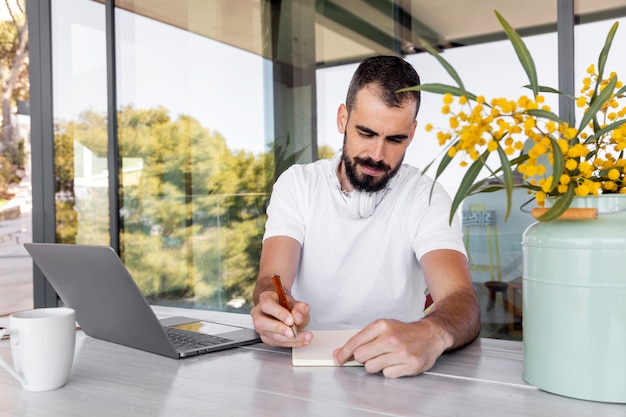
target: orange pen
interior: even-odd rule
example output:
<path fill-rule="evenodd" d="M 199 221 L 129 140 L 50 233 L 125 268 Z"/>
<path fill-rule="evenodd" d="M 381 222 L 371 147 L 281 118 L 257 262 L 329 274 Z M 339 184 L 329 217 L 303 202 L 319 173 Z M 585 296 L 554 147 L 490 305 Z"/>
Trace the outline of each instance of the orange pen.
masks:
<path fill-rule="evenodd" d="M 286 295 L 286 292 L 281 282 L 280 275 L 274 274 L 272 278 L 276 293 L 278 296 L 280 305 L 287 310 L 291 311 Z M 297 327 L 295 323 L 291 327 L 295 338 L 297 336 Z"/>

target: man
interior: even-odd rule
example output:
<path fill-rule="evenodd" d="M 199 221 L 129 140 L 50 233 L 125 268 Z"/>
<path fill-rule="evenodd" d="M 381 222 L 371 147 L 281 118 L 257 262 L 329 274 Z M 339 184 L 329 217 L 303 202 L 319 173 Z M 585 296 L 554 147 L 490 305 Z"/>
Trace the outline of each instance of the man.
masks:
<path fill-rule="evenodd" d="M 344 135 L 343 148 L 331 159 L 291 167 L 276 181 L 267 212 L 268 216 L 254 298 L 255 306 L 251 312 L 255 328 L 264 342 L 271 345 L 298 348 L 311 342 L 313 335 L 305 329 L 309 321 L 353 324 L 364 328 L 333 354 L 338 366 L 353 358 L 362 363 L 368 372 L 381 372 L 389 378 L 418 374 L 430 369 L 442 352 L 466 345 L 477 336 L 480 327 L 479 306 L 473 289 L 458 221 L 449 226 L 450 198 L 438 184 L 431 195 L 432 180 L 422 175 L 416 168 L 401 163 L 414 135 L 420 99 L 419 92 L 396 93 L 400 88 L 419 85 L 419 77 L 410 64 L 398 57 L 380 56 L 365 59 L 357 69 L 350 84 L 345 105 L 339 107 L 337 118 L 338 131 Z M 273 274 L 280 274 L 292 307 L 290 311 L 280 306 L 271 278 Z M 427 289 L 434 302 L 432 309 L 423 316 Z M 290 326 L 295 325 L 301 330 L 295 335 Z"/>

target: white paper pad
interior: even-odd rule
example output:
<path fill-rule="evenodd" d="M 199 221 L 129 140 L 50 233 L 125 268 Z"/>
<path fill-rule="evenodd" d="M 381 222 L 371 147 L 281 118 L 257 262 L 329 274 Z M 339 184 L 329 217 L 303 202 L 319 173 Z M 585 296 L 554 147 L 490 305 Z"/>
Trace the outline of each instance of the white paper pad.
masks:
<path fill-rule="evenodd" d="M 292 348 L 292 366 L 316 366 L 320 367 L 327 366 L 336 366 L 332 355 L 334 350 L 343 346 L 347 340 L 359 331 L 359 329 L 352 329 L 348 330 L 313 330 L 313 339 L 310 345 L 304 347 Z M 354 360 L 347 363 L 342 366 L 362 366 L 364 365 Z"/>

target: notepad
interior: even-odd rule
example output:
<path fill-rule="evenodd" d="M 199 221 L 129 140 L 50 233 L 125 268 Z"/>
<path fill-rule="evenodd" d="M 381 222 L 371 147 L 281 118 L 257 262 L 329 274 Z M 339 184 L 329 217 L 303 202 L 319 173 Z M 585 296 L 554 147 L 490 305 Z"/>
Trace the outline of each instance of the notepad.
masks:
<path fill-rule="evenodd" d="M 333 357 L 333 351 L 338 348 L 344 345 L 347 340 L 359 331 L 358 329 L 351 329 L 349 330 L 313 330 L 313 340 L 309 345 L 292 349 L 292 365 L 296 367 L 306 366 L 313 367 L 336 366 Z M 354 360 L 346 363 L 342 366 L 362 366 L 364 365 Z"/>

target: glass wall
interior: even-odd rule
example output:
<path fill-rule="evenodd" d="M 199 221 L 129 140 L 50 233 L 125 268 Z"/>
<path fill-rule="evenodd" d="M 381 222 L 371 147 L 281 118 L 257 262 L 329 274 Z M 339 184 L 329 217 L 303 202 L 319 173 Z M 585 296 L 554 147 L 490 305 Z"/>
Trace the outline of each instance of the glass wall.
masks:
<path fill-rule="evenodd" d="M 264 57 L 216 40 L 233 35 L 231 29 L 210 18 L 201 30 L 212 34 L 214 39 L 180 27 L 192 27 L 197 14 L 227 12 L 207 3 L 205 8 L 188 10 L 186 22 L 175 19 L 175 25 L 118 8 L 116 18 L 118 130 L 121 166 L 121 212 L 120 249 L 123 259 L 142 291 L 152 303 L 216 309 L 249 309 L 258 260 L 264 210 L 273 178 L 272 158 L 267 145 L 264 82 Z M 258 7 L 243 16 L 240 25 L 257 28 L 250 36 L 260 44 L 261 32 L 260 11 Z"/>
<path fill-rule="evenodd" d="M 429 1 L 299 0 L 284 2 L 261 0 L 162 1 L 116 0 L 113 22 L 106 23 L 104 2 L 88 0 L 52 0 L 52 11 L 56 242 L 110 244 L 109 234 L 119 232 L 119 253 L 150 303 L 244 312 L 251 308 L 251 296 L 257 270 L 267 203 L 275 177 L 291 164 L 330 157 L 343 143 L 335 124 L 336 110 L 344 100 L 349 79 L 361 58 L 379 54 L 400 54 L 415 66 L 424 82 L 451 83 L 451 78 L 435 59 L 421 50 L 420 38 L 437 47 L 459 73 L 469 91 L 488 97 L 517 97 L 525 93 L 526 77 L 491 8 L 463 0 L 452 6 Z M 468 199 L 462 210 L 492 211 L 497 221 L 489 226 L 464 228 L 476 290 L 483 308 L 483 336 L 521 339 L 521 233 L 533 220 L 523 206 L 528 197 L 524 191 L 514 196 L 516 209 L 504 223 L 501 197 L 485 194 Z M 556 87 L 559 79 L 557 25 L 557 7 L 562 1 L 502 4 L 501 12 L 524 37 L 538 67 L 539 83 Z M 604 37 L 614 15 L 624 15 L 626 0 L 601 3 L 582 1 L 577 4 L 588 22 L 576 29 L 576 77 L 597 57 L 601 41 L 584 42 L 599 33 Z M 441 112 L 441 96 L 424 93 L 416 136 L 404 161 L 422 169 L 441 153 L 435 133 L 424 130 L 426 124 L 445 126 L 448 120 Z M 117 154 L 111 155 L 107 103 L 107 31 L 115 32 Z M 454 194 L 463 171 L 460 167 L 450 170 L 440 180 L 450 194 Z M 109 190 L 109 157 L 119 161 L 119 190 Z M 110 207 L 119 207 L 119 230 L 110 230 Z M 548 96 L 547 102 L 555 110 L 559 104 Z M 624 44 L 623 33 L 614 43 Z"/>
<path fill-rule="evenodd" d="M 54 131 L 54 150 L 56 241 L 60 243 L 77 244 L 109 244 L 109 199 L 107 159 L 107 89 L 105 23 L 104 5 L 96 2 L 80 0 L 53 0 L 52 5 L 53 101 Z"/>

